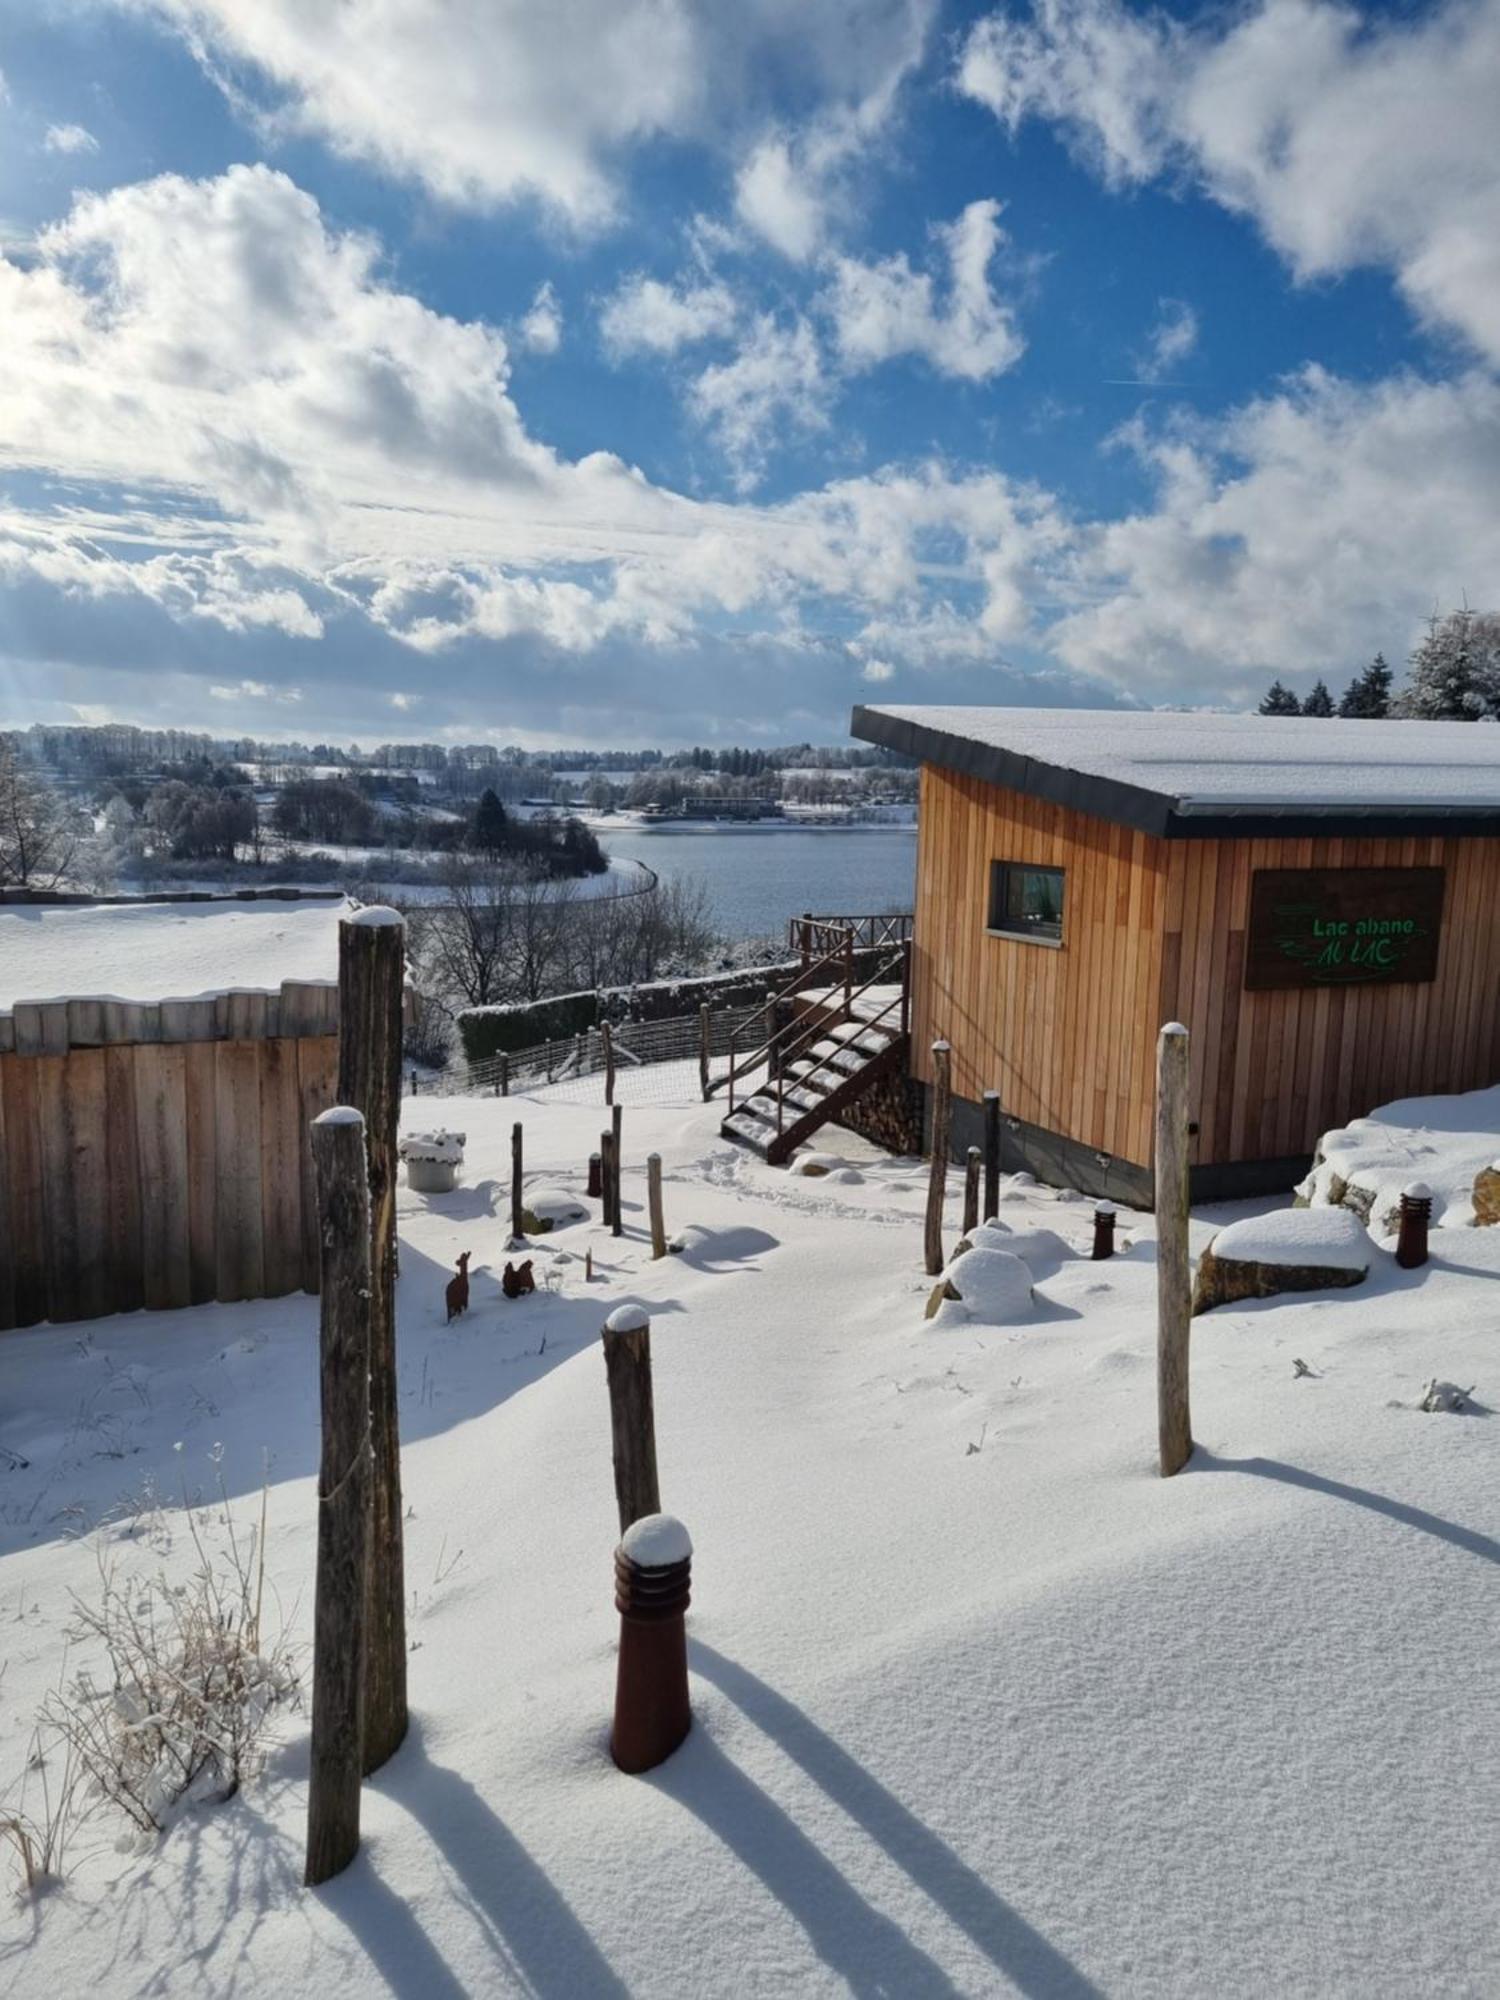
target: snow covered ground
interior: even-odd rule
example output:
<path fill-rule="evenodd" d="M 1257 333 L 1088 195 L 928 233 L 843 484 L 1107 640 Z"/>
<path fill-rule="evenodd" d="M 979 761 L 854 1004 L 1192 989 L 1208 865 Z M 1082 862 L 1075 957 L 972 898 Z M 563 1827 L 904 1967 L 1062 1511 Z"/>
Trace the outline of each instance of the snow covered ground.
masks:
<path fill-rule="evenodd" d="M 231 988 L 276 990 L 283 980 L 329 980 L 338 977 L 338 923 L 351 905 L 340 898 L 317 902 L 163 903 L 88 906 L 38 905 L 0 907 L 0 1008 L 23 1002 L 98 995 L 145 1003 Z"/>
<path fill-rule="evenodd" d="M 1122 1213 L 1123 1254 L 1104 1265 L 1053 1253 L 1022 1324 L 923 1318 L 922 1171 L 833 1132 L 820 1145 L 844 1163 L 816 1180 L 783 1174 L 723 1142 L 684 1065 L 678 1101 L 626 1109 L 625 1238 L 582 1223 L 538 1244 L 533 1298 L 501 1298 L 510 1123 L 522 1118 L 535 1182 L 579 1191 L 600 1107 L 526 1099 L 444 1102 L 469 1142 L 461 1186 L 447 1197 L 401 1196 L 400 1328 L 413 1735 L 366 1792 L 363 1854 L 323 1891 L 302 1890 L 307 1718 L 288 1714 L 262 1780 L 228 1805 L 192 1810 L 146 1851 L 118 1848 L 104 1818 L 87 1829 L 62 1889 L 0 1915 L 0 1980 L 16 2000 L 82 1994 L 682 1995 L 1495 1995 L 1500 1941 L 1489 1915 L 1500 1858 L 1500 1731 L 1496 1727 L 1500 1467 L 1494 1418 L 1500 1229 L 1435 1231 L 1433 1263 L 1402 1273 L 1383 1249 L 1359 1289 L 1218 1310 L 1193 1325 L 1196 1457 L 1175 1481 L 1156 1478 L 1150 1221 Z M 139 1494 L 226 1486 L 237 1519 L 253 1522 L 269 1457 L 269 1564 L 282 1612 L 303 1638 L 311 1619 L 317 1433 L 316 1302 L 305 1298 L 23 1331 L 0 1342 L 0 1455 L 0 1785 L 20 1768 L 35 1708 L 60 1675 L 70 1590 L 90 1591 L 97 1526 L 124 1559 L 157 1560 L 130 1535 Z M 624 1302 L 651 1312 L 662 1500 L 694 1538 L 693 1734 L 647 1779 L 623 1778 L 609 1762 L 615 1520 L 600 1326 Z M 1089 1204 L 1012 1183 L 1001 1219 L 1085 1246 Z M 687 1247 L 650 1262 L 641 1161 L 663 1154 L 668 1227 Z M 1423 1414 L 1415 1406 L 1429 1376 L 1476 1384 L 1476 1415 Z M 458 1250 L 474 1256 L 470 1315 L 443 1325 L 443 1282 Z M 1217 1226 L 1244 1208 L 1198 1217 L 1195 1247 Z"/>

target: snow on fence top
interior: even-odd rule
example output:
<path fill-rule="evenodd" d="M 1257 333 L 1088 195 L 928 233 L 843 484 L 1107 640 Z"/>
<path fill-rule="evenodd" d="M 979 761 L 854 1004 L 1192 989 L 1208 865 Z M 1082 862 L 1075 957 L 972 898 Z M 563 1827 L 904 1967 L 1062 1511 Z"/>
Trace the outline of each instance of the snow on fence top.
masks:
<path fill-rule="evenodd" d="M 229 991 L 277 992 L 284 982 L 335 981 L 338 973 L 338 924 L 353 907 L 346 899 L 321 902 L 221 901 L 95 905 L 0 905 L 0 1010 L 24 1003 L 87 999 L 149 1003 Z"/>
<path fill-rule="evenodd" d="M 1203 820 L 1285 816 L 1368 818 L 1393 815 L 1500 820 L 1500 729 L 1482 723 L 1270 717 L 1256 715 L 942 706 L 855 708 L 851 733 L 926 761 L 1156 833 L 1204 833 Z"/>

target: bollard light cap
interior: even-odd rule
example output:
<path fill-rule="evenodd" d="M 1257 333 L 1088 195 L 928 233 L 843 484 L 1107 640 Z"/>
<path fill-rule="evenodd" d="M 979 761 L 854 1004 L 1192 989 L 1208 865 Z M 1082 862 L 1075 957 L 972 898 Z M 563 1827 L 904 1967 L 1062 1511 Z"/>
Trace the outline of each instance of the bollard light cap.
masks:
<path fill-rule="evenodd" d="M 1116 1205 L 1112 1202 L 1107 1200 L 1100 1200 L 1095 1203 L 1095 1214 L 1101 1216 L 1114 1217 L 1117 1213 Z"/>
<path fill-rule="evenodd" d="M 693 1552 L 689 1533 L 681 1521 L 664 1512 L 640 1517 L 626 1531 L 620 1543 L 620 1551 L 631 1561 L 641 1568 L 662 1568 L 688 1560 Z"/>
<path fill-rule="evenodd" d="M 640 1306 L 627 1304 L 616 1308 L 609 1316 L 605 1324 L 605 1331 L 616 1334 L 630 1333 L 648 1328 L 650 1323 L 648 1313 Z"/>
<path fill-rule="evenodd" d="M 1429 1185 L 1420 1181 L 1414 1181 L 1403 1188 L 1402 1193 L 1403 1197 L 1414 1201 L 1429 1200 L 1433 1199 L 1433 1191 Z"/>

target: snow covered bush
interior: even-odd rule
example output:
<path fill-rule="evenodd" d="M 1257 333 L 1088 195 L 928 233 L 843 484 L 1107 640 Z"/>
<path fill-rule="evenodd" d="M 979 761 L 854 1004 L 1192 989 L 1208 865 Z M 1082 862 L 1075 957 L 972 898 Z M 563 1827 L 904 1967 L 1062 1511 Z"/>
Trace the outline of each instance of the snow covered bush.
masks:
<path fill-rule="evenodd" d="M 115 1805 L 144 1833 L 164 1831 L 181 1804 L 226 1801 L 259 1769 L 265 1732 L 273 1709 L 296 1698 L 298 1677 L 285 1635 L 264 1630 L 264 1503 L 260 1528 L 248 1548 L 240 1542 L 226 1503 L 221 1510 L 189 1506 L 185 1514 L 196 1562 L 185 1580 L 161 1568 L 145 1574 L 126 1569 L 100 1547 L 98 1599 L 75 1599 L 74 1642 L 103 1654 L 102 1668 L 82 1667 L 49 1698 L 42 1715 L 80 1767 L 95 1797 Z M 162 1537 L 170 1540 L 166 1516 L 152 1516 Z M 215 1514 L 224 1531 L 221 1544 L 211 1545 Z"/>

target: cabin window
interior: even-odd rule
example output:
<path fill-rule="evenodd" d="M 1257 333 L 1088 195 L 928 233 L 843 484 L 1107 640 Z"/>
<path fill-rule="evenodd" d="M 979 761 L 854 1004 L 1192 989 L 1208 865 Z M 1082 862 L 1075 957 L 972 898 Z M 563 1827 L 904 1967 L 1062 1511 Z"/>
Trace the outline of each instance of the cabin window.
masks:
<path fill-rule="evenodd" d="M 1065 876 L 1062 870 L 996 861 L 991 864 L 988 928 L 993 933 L 1059 944 L 1062 937 Z"/>

